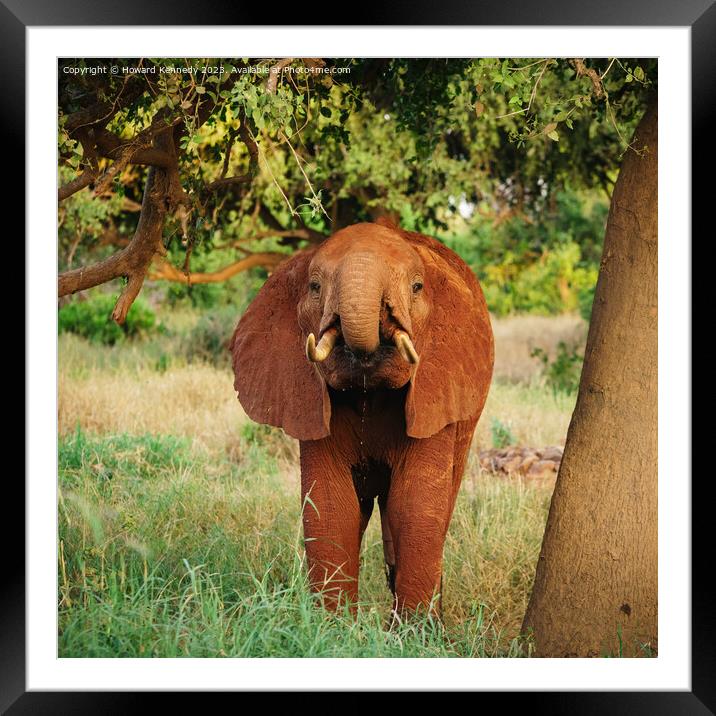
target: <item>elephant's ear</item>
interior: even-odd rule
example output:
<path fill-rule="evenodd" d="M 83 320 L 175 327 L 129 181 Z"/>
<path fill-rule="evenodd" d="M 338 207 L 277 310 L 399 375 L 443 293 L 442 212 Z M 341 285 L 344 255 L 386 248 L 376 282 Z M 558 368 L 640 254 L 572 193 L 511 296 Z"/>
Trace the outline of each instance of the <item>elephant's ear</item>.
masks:
<path fill-rule="evenodd" d="M 408 435 L 417 438 L 428 438 L 450 423 L 478 417 L 484 405 L 492 376 L 494 357 L 494 344 L 489 315 L 482 291 L 472 271 L 455 253 L 434 239 L 410 232 L 404 232 L 422 258 L 425 268 L 424 292 L 431 307 L 427 327 L 416 346 L 420 359 L 412 379 L 406 402 L 406 426 Z"/>
<path fill-rule="evenodd" d="M 300 440 L 315 440 L 329 435 L 330 413 L 330 401 L 325 383 L 314 366 L 305 356 L 304 338 L 298 324 L 297 309 L 308 282 L 307 269 L 315 249 L 298 254 L 279 266 L 266 282 L 240 320 L 233 336 L 230 346 L 235 377 L 234 385 L 240 402 L 249 417 L 258 422 L 280 427 L 288 434 Z"/>

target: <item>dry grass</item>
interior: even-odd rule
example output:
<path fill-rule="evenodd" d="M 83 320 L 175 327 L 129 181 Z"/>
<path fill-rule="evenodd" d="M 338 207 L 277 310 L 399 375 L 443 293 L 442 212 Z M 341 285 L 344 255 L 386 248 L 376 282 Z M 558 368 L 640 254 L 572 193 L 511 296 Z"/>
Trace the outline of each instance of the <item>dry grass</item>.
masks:
<path fill-rule="evenodd" d="M 568 426 L 574 406 L 576 396 L 555 395 L 539 386 L 530 386 L 493 382 L 489 392 L 487 402 L 477 427 L 475 439 L 473 446 L 483 449 L 493 446 L 491 433 L 493 420 L 498 420 L 509 428 L 515 438 L 515 444 L 533 447 L 542 447 L 550 445 L 564 445 Z"/>
<path fill-rule="evenodd" d="M 74 336 L 62 335 L 60 341 L 58 416 L 60 435 L 72 432 L 79 423 L 84 430 L 99 434 L 133 433 L 171 434 L 186 437 L 203 448 L 233 453 L 239 449 L 239 431 L 247 418 L 236 398 L 230 369 L 201 364 L 179 364 L 159 373 L 152 360 L 136 346 L 109 348 L 92 346 Z M 495 377 L 476 434 L 474 449 L 492 446 L 492 426 L 495 420 L 509 428 L 518 444 L 539 447 L 555 444 L 563 444 L 574 403 L 574 397 L 556 396 L 539 385 L 538 364 L 529 354 L 530 346 L 554 347 L 558 341 L 579 336 L 584 327 L 578 318 L 520 317 L 495 321 L 496 351 Z M 295 454 L 289 449 L 287 458 Z M 521 330 L 525 336 L 520 344 Z"/>
<path fill-rule="evenodd" d="M 107 372 L 93 371 L 76 377 L 60 370 L 58 409 L 59 431 L 62 436 L 73 431 L 79 423 L 83 430 L 98 434 L 133 433 L 171 434 L 186 437 L 206 449 L 231 452 L 236 449 L 240 427 L 247 419 L 233 391 L 231 372 L 200 364 L 178 367 L 161 374 L 149 369 Z M 475 448 L 483 449 L 492 445 L 491 429 L 494 419 L 508 426 L 519 444 L 539 447 L 555 444 L 563 444 L 573 405 L 573 398 L 556 397 L 538 387 L 495 382 L 492 387 L 476 433 Z"/>
<path fill-rule="evenodd" d="M 63 526 L 64 558 L 78 562 L 66 594 L 87 594 L 86 606 L 68 605 L 63 618 L 63 651 L 75 655 L 138 655 L 149 639 L 154 656 L 235 654 L 240 655 L 445 655 L 445 643 L 412 651 L 385 651 L 380 624 L 371 632 L 374 644 L 346 642 L 342 652 L 315 652 L 316 627 L 304 625 L 305 643 L 286 650 L 279 636 L 299 628 L 292 621 L 296 605 L 282 606 L 261 591 L 276 580 L 277 590 L 294 571 L 295 554 L 285 549 L 300 537 L 297 443 L 279 431 L 255 425 L 245 417 L 233 390 L 230 368 L 187 363 L 174 355 L 168 368 L 157 361 L 170 345 L 124 345 L 107 349 L 63 334 L 59 340 L 59 429 L 71 468 L 61 481 L 64 509 L 79 510 L 87 524 L 80 535 Z M 577 318 L 496 320 L 497 363 L 494 381 L 478 428 L 445 546 L 445 622 L 466 633 L 452 641 L 456 652 L 466 656 L 505 655 L 519 628 L 529 594 L 553 485 L 487 475 L 478 467 L 477 449 L 491 446 L 493 422 L 507 426 L 518 443 L 537 447 L 563 443 L 575 398 L 556 397 L 539 383 L 538 362 L 528 356 L 532 345 L 549 348 L 580 333 Z M 186 561 L 202 565 L 225 584 L 222 600 L 247 599 L 256 601 L 256 614 L 239 621 L 209 600 L 201 602 L 178 643 L 168 640 L 177 618 L 165 596 L 181 601 L 184 578 L 175 571 Z M 379 520 L 372 520 L 363 540 L 361 598 L 384 614 L 391 604 L 383 573 Z M 80 565 L 87 530 L 115 530 L 117 553 L 101 553 L 94 571 L 108 570 L 107 583 Z M 105 611 L 128 626 L 118 632 L 125 646 L 103 642 Z M 137 562 L 133 586 L 112 586 L 111 576 L 125 574 L 125 559 Z M 158 580 L 157 594 L 146 604 L 126 599 L 132 588 L 144 599 L 152 579 Z M 70 447 L 78 441 L 77 425 L 91 438 L 87 448 Z M 346 637 L 325 637 L 325 650 L 336 650 Z M 255 620 L 270 612 L 276 620 L 257 630 Z M 303 609 L 304 591 L 298 582 L 294 597 Z M 236 582 L 239 572 L 261 581 Z M 165 637 L 158 639 L 156 624 L 166 624 Z M 259 632 L 262 643 L 246 647 Z M 190 444 L 189 452 L 180 446 L 182 438 Z M 87 605 L 100 604 L 95 614 Z"/>
<path fill-rule="evenodd" d="M 231 374 L 227 371 L 201 364 L 174 368 L 162 374 L 149 369 L 110 372 L 92 371 L 82 376 L 69 375 L 61 368 L 59 378 L 58 420 L 60 435 L 72 432 L 78 424 L 86 431 L 99 434 L 133 433 L 171 434 L 186 437 L 203 447 L 212 450 L 230 448 L 237 438 L 240 427 L 246 417 L 233 391 Z"/>
<path fill-rule="evenodd" d="M 533 349 L 538 347 L 544 349 L 552 359 L 559 341 L 563 341 L 569 346 L 576 345 L 583 349 L 586 341 L 587 324 L 579 315 L 567 315 L 551 317 L 524 315 L 497 319 L 493 318 L 492 323 L 495 340 L 495 359 L 494 378 L 499 381 L 518 382 L 528 383 L 534 379 L 538 364 L 530 354 Z"/>

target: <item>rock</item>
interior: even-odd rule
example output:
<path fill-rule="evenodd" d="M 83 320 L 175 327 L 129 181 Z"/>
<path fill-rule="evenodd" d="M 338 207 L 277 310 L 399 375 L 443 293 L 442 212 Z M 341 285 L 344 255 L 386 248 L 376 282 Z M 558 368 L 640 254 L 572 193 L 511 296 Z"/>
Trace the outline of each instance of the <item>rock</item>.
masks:
<path fill-rule="evenodd" d="M 539 458 L 536 454 L 532 453 L 524 457 L 519 467 L 519 472 L 524 475 L 526 474 L 533 464 L 539 461 Z"/>
<path fill-rule="evenodd" d="M 513 454 L 497 461 L 500 470 L 505 473 L 509 474 L 517 471 L 522 462 L 522 456 L 519 454 Z"/>
<path fill-rule="evenodd" d="M 519 474 L 532 479 L 542 479 L 548 477 L 553 477 L 558 472 L 562 457 L 563 449 L 559 446 L 550 446 L 538 448 L 510 446 L 505 448 L 482 450 L 478 456 L 479 464 L 483 470 L 505 476 Z"/>
<path fill-rule="evenodd" d="M 527 477 L 531 479 L 543 479 L 550 478 L 556 475 L 558 467 L 552 460 L 539 460 L 532 464 L 526 474 Z"/>
<path fill-rule="evenodd" d="M 550 460 L 554 462 L 560 463 L 563 455 L 563 449 L 558 446 L 548 446 L 542 450 L 540 455 L 541 459 L 546 460 Z"/>

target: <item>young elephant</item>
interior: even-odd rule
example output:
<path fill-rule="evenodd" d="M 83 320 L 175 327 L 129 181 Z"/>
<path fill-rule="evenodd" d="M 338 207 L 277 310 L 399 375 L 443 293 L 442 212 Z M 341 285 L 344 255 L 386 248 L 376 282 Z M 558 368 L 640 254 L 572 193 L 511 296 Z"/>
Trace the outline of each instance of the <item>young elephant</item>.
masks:
<path fill-rule="evenodd" d="M 328 605 L 334 607 L 342 600 L 357 601 L 360 543 L 376 499 L 380 508 L 386 567 L 396 611 L 415 610 L 421 606 L 439 607 L 444 542 L 475 426 L 485 402 L 493 368 L 493 338 L 486 303 L 476 278 L 461 258 L 436 240 L 384 223 L 362 223 L 340 230 L 322 244 L 294 256 L 274 272 L 240 320 L 231 343 L 237 395 L 247 414 L 256 421 L 280 427 L 300 441 L 304 536 L 312 590 L 322 592 Z"/>

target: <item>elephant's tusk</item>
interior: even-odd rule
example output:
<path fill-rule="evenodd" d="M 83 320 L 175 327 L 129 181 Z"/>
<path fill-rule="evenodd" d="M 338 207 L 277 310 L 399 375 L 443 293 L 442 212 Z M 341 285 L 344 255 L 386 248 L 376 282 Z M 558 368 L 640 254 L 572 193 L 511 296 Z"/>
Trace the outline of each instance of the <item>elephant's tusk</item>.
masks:
<path fill-rule="evenodd" d="M 419 357 L 411 340 L 407 333 L 401 330 L 394 330 L 393 339 L 400 354 L 406 362 L 413 364 L 418 364 Z"/>
<path fill-rule="evenodd" d="M 338 335 L 336 328 L 331 328 L 325 331 L 317 346 L 316 343 L 314 333 L 310 333 L 306 342 L 306 356 L 310 362 L 322 362 L 329 356 L 335 345 Z"/>

